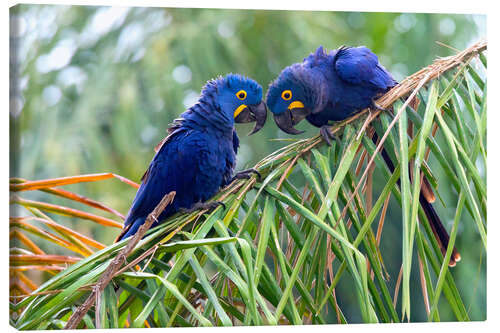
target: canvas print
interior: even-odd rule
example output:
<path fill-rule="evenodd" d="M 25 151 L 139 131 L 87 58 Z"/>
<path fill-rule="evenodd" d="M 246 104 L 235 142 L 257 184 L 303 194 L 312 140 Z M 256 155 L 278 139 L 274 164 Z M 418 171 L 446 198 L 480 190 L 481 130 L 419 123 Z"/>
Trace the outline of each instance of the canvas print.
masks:
<path fill-rule="evenodd" d="M 451 14 L 130 7 L 39 5 L 22 4 L 10 8 L 10 177 L 9 324 L 18 330 L 235 326 L 474 321 L 486 321 L 487 185 L 487 62 L 486 14 Z"/>

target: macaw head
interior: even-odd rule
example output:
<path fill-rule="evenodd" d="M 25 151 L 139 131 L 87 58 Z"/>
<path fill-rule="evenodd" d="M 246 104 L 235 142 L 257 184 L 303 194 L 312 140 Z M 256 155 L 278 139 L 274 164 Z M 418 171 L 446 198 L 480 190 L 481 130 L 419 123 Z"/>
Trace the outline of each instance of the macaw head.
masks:
<path fill-rule="evenodd" d="M 295 126 L 312 112 L 322 106 L 325 87 L 323 78 L 317 75 L 301 63 L 297 63 L 285 68 L 280 74 L 277 79 L 270 84 L 266 98 L 266 103 L 273 116 L 278 127 L 285 132 L 291 134 L 299 134 L 304 132 L 293 127 Z"/>
<path fill-rule="evenodd" d="M 253 80 L 238 74 L 229 74 L 224 77 L 209 82 L 206 87 L 214 84 L 217 103 L 224 114 L 226 119 L 230 119 L 237 123 L 241 123 L 256 122 L 255 126 L 249 135 L 253 134 L 262 128 L 265 123 L 267 115 L 267 110 L 266 105 L 262 100 L 262 88 L 257 82 Z"/>

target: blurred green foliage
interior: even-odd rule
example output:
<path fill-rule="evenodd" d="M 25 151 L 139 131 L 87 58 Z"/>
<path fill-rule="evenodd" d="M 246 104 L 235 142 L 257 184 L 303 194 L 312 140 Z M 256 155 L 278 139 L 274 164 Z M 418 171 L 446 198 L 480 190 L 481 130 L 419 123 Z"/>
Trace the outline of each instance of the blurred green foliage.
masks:
<path fill-rule="evenodd" d="M 264 90 L 283 68 L 302 59 L 320 44 L 330 49 L 345 45 L 366 45 L 378 54 L 380 61 L 399 80 L 429 64 L 437 57 L 453 54 L 453 50 L 435 42 L 438 41 L 460 50 L 486 35 L 486 16 L 476 15 L 287 11 L 158 8 L 124 8 L 69 6 L 19 5 L 11 9 L 11 108 L 10 112 L 11 134 L 11 175 L 32 180 L 90 173 L 113 172 L 138 182 L 154 154 L 153 148 L 163 137 L 170 122 L 195 101 L 202 86 L 208 79 L 231 72 L 244 74 L 255 79 L 263 85 Z M 486 316 L 485 254 L 480 253 L 480 239 L 472 223 L 463 223 L 458 235 L 457 248 L 475 246 L 478 250 L 474 257 L 467 257 L 453 270 L 466 305 L 471 304 L 471 319 L 484 320 Z M 270 118 L 264 129 L 252 137 L 246 137 L 252 125 L 238 125 L 241 141 L 238 169 L 248 167 L 285 143 L 269 139 L 290 137 L 280 132 Z M 117 181 L 75 185 L 69 189 L 103 202 L 126 214 L 135 190 Z M 401 256 L 401 211 L 391 204 L 383 234 L 381 248 L 394 286 L 398 275 Z M 119 230 L 87 225 L 76 227 L 81 231 L 97 235 L 97 239 L 109 244 Z M 454 208 L 437 205 L 445 223 L 454 217 Z M 447 184 L 439 184 L 440 195 L 447 199 L 458 197 Z M 414 292 L 415 308 L 424 309 L 422 296 Z M 317 129 L 302 123 L 299 128 L 308 130 L 302 137 L 315 134 Z M 350 295 L 342 295 L 342 279 L 336 293 L 348 305 Z M 426 320 L 425 312 L 415 312 L 412 321 Z M 355 307 L 345 314 L 354 322 L 358 315 Z M 417 286 L 418 274 L 415 268 L 415 281 Z"/>

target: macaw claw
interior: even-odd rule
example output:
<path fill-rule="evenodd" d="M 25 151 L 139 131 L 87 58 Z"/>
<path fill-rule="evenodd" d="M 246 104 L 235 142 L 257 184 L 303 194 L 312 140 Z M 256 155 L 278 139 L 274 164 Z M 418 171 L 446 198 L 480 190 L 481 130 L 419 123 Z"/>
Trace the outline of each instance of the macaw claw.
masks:
<path fill-rule="evenodd" d="M 257 170 L 253 168 L 250 168 L 239 172 L 235 174 L 231 180 L 231 182 L 235 180 L 236 179 L 248 179 L 252 176 L 250 174 L 252 173 L 257 175 L 258 181 L 261 181 L 261 175 Z"/>
<path fill-rule="evenodd" d="M 182 208 L 180 210 L 181 213 L 188 213 L 188 214 L 198 210 L 205 210 L 212 211 L 218 207 L 218 206 L 222 206 L 225 211 L 226 207 L 226 206 L 223 202 L 219 201 L 212 201 L 208 202 L 201 202 L 195 203 L 192 207 L 188 209 Z"/>
<path fill-rule="evenodd" d="M 385 109 L 379 105 L 373 100 L 372 99 L 372 104 L 371 108 L 375 109 L 376 110 L 387 112 L 391 110 L 387 109 Z"/>
<path fill-rule="evenodd" d="M 325 125 L 320 127 L 320 133 L 322 137 L 326 142 L 328 146 L 332 146 L 331 139 L 335 139 L 335 137 L 330 131 L 330 127 L 329 125 Z"/>

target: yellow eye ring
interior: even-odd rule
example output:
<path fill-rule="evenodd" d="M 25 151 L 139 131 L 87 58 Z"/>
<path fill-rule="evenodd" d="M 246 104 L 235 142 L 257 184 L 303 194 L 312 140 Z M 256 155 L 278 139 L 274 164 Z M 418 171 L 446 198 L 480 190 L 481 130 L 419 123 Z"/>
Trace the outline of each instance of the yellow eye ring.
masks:
<path fill-rule="evenodd" d="M 281 95 L 282 98 L 287 101 L 291 99 L 292 98 L 292 94 L 291 90 L 284 90 Z"/>
<path fill-rule="evenodd" d="M 236 93 L 236 97 L 240 100 L 244 100 L 247 96 L 247 92 L 245 90 L 241 90 Z"/>

